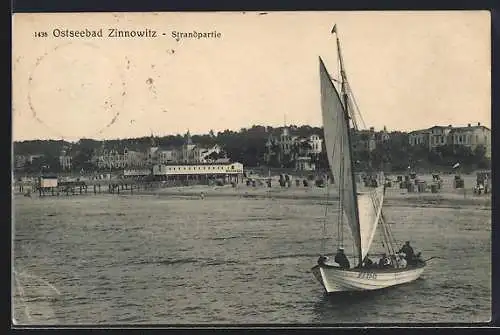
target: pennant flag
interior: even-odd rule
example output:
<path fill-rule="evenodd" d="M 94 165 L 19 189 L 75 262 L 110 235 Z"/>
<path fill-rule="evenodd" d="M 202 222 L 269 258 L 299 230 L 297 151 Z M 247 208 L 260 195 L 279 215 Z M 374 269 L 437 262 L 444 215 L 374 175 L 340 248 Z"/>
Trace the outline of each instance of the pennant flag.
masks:
<path fill-rule="evenodd" d="M 336 29 L 336 23 L 333 27 L 331 32 L 332 34 L 337 32 Z"/>
<path fill-rule="evenodd" d="M 453 165 L 454 170 L 455 169 L 459 167 L 460 165 L 461 164 L 457 163 Z"/>

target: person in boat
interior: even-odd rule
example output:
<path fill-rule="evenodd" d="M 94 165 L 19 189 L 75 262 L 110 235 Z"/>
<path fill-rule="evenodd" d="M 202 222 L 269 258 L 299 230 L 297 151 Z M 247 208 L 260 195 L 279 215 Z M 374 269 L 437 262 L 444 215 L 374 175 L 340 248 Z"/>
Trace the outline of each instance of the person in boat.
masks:
<path fill-rule="evenodd" d="M 424 264 L 425 262 L 425 261 L 422 257 L 422 256 L 421 252 L 418 252 L 415 258 L 416 262 L 416 264 Z"/>
<path fill-rule="evenodd" d="M 322 255 L 322 256 L 319 257 L 317 263 L 320 265 L 324 265 L 328 259 L 328 257 Z"/>
<path fill-rule="evenodd" d="M 350 263 L 346 256 L 344 252 L 344 248 L 340 247 L 337 252 L 337 253 L 334 258 L 335 262 L 339 264 L 341 268 L 345 269 L 349 269 L 350 267 Z"/>
<path fill-rule="evenodd" d="M 397 260 L 396 265 L 397 263 L 397 268 L 405 268 L 407 267 L 407 263 L 406 256 L 404 253 L 399 253 L 397 256 Z"/>
<path fill-rule="evenodd" d="M 414 264 L 415 258 L 415 254 L 413 249 L 410 245 L 410 241 L 406 241 L 402 248 L 399 251 L 399 253 L 404 253 L 406 256 L 407 263 L 410 265 L 410 264 Z"/>
<path fill-rule="evenodd" d="M 362 267 L 367 268 L 372 268 L 373 266 L 373 262 L 369 257 L 365 257 Z"/>
<path fill-rule="evenodd" d="M 391 261 L 391 259 L 386 255 L 388 254 L 384 253 L 379 261 L 378 265 L 379 265 L 380 268 L 387 268 L 392 266 Z"/>

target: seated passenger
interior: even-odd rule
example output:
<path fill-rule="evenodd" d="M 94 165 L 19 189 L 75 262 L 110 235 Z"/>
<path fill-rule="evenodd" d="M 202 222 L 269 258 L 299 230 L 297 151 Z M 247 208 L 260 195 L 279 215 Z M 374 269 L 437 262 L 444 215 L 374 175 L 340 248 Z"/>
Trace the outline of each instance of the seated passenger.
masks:
<path fill-rule="evenodd" d="M 379 267 L 382 268 L 386 268 L 391 267 L 391 261 L 389 257 L 384 253 L 382 257 L 379 262 Z"/>
<path fill-rule="evenodd" d="M 425 264 L 425 260 L 422 257 L 421 252 L 420 252 L 415 256 L 415 260 L 416 264 Z"/>
<path fill-rule="evenodd" d="M 406 268 L 407 266 L 407 262 L 405 258 L 407 256 L 403 253 L 399 253 L 397 256 L 397 263 L 396 263 L 398 268 Z"/>
<path fill-rule="evenodd" d="M 371 259 L 367 257 L 366 257 L 363 263 L 363 266 L 361 267 L 369 268 L 373 267 L 373 263 Z"/>
<path fill-rule="evenodd" d="M 317 263 L 320 265 L 324 265 L 328 259 L 326 256 L 320 256 L 318 259 Z"/>
<path fill-rule="evenodd" d="M 407 263 L 410 265 L 414 263 L 415 257 L 414 251 L 412 247 L 410 246 L 410 242 L 408 241 L 406 241 L 404 246 L 399 250 L 400 253 L 404 253 L 406 256 Z"/>
<path fill-rule="evenodd" d="M 337 254 L 335 256 L 335 262 L 339 264 L 341 268 L 345 269 L 349 269 L 350 267 L 350 263 L 346 256 L 344 252 L 344 248 L 340 247 L 338 250 Z"/>

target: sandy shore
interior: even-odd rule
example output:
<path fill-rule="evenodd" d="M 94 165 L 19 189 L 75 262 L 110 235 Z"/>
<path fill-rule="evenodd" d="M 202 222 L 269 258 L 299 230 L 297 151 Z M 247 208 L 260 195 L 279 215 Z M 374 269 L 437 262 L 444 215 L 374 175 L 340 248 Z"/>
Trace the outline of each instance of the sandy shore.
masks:
<path fill-rule="evenodd" d="M 268 188 L 263 185 L 252 187 L 245 184 L 238 184 L 235 188 L 230 185 L 218 186 L 201 185 L 157 188 L 149 190 L 134 190 L 133 195 L 147 195 L 197 198 L 206 197 L 233 197 L 252 198 L 318 200 L 338 200 L 338 193 L 334 186 L 327 188 L 296 186 L 294 181 L 290 187 L 281 187 L 274 181 L 272 187 Z M 483 195 L 474 195 L 472 189 L 475 183 L 475 175 L 464 175 L 465 189 L 453 189 L 453 175 L 448 175 L 443 178 L 442 188 L 438 193 L 420 192 L 409 193 L 406 189 L 400 189 L 397 183 L 386 189 L 385 202 L 389 205 L 394 203 L 420 206 L 452 206 L 471 205 L 485 207 L 491 207 L 491 194 Z M 419 179 L 432 182 L 432 176 L 423 175 Z M 131 196 L 130 191 L 124 191 L 120 194 Z"/>
<path fill-rule="evenodd" d="M 196 185 L 198 186 L 161 188 L 149 191 L 134 192 L 134 194 L 162 196 L 199 198 L 204 197 L 234 197 L 264 199 L 277 199 L 324 200 L 338 200 L 338 194 L 330 189 L 314 187 L 293 187 L 288 188 L 274 187 L 270 188 L 260 187 L 249 187 L 245 185 L 239 185 L 234 188 L 230 186 L 217 186 Z M 445 191 L 438 193 L 408 193 L 406 190 L 393 187 L 386 190 L 385 200 L 388 205 L 396 203 L 401 204 L 428 206 L 447 206 L 474 205 L 484 207 L 491 207 L 491 195 L 474 195 L 471 190 L 466 190 L 464 195 L 464 189 L 449 191 Z"/>

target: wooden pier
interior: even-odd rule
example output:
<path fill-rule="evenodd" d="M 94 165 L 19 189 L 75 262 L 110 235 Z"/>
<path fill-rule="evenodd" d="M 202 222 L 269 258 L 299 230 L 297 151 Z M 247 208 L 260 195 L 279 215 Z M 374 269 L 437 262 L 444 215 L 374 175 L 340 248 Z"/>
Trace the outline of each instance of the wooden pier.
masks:
<path fill-rule="evenodd" d="M 87 194 L 88 192 L 88 185 L 84 182 L 59 182 L 56 186 L 50 187 L 46 187 L 38 186 L 37 189 L 39 196 L 58 196 L 63 195 L 70 196 L 68 195 Z"/>
<path fill-rule="evenodd" d="M 159 182 L 122 181 L 98 182 L 92 182 L 88 184 L 82 181 L 83 182 L 59 182 L 57 186 L 45 187 L 33 185 L 29 187 L 25 186 L 19 186 L 19 192 L 23 193 L 24 191 L 28 191 L 28 193 L 37 192 L 40 197 L 47 196 L 64 196 L 90 194 L 134 194 L 134 192 L 138 192 L 144 190 L 152 190 L 162 187 L 166 187 L 165 183 Z"/>

